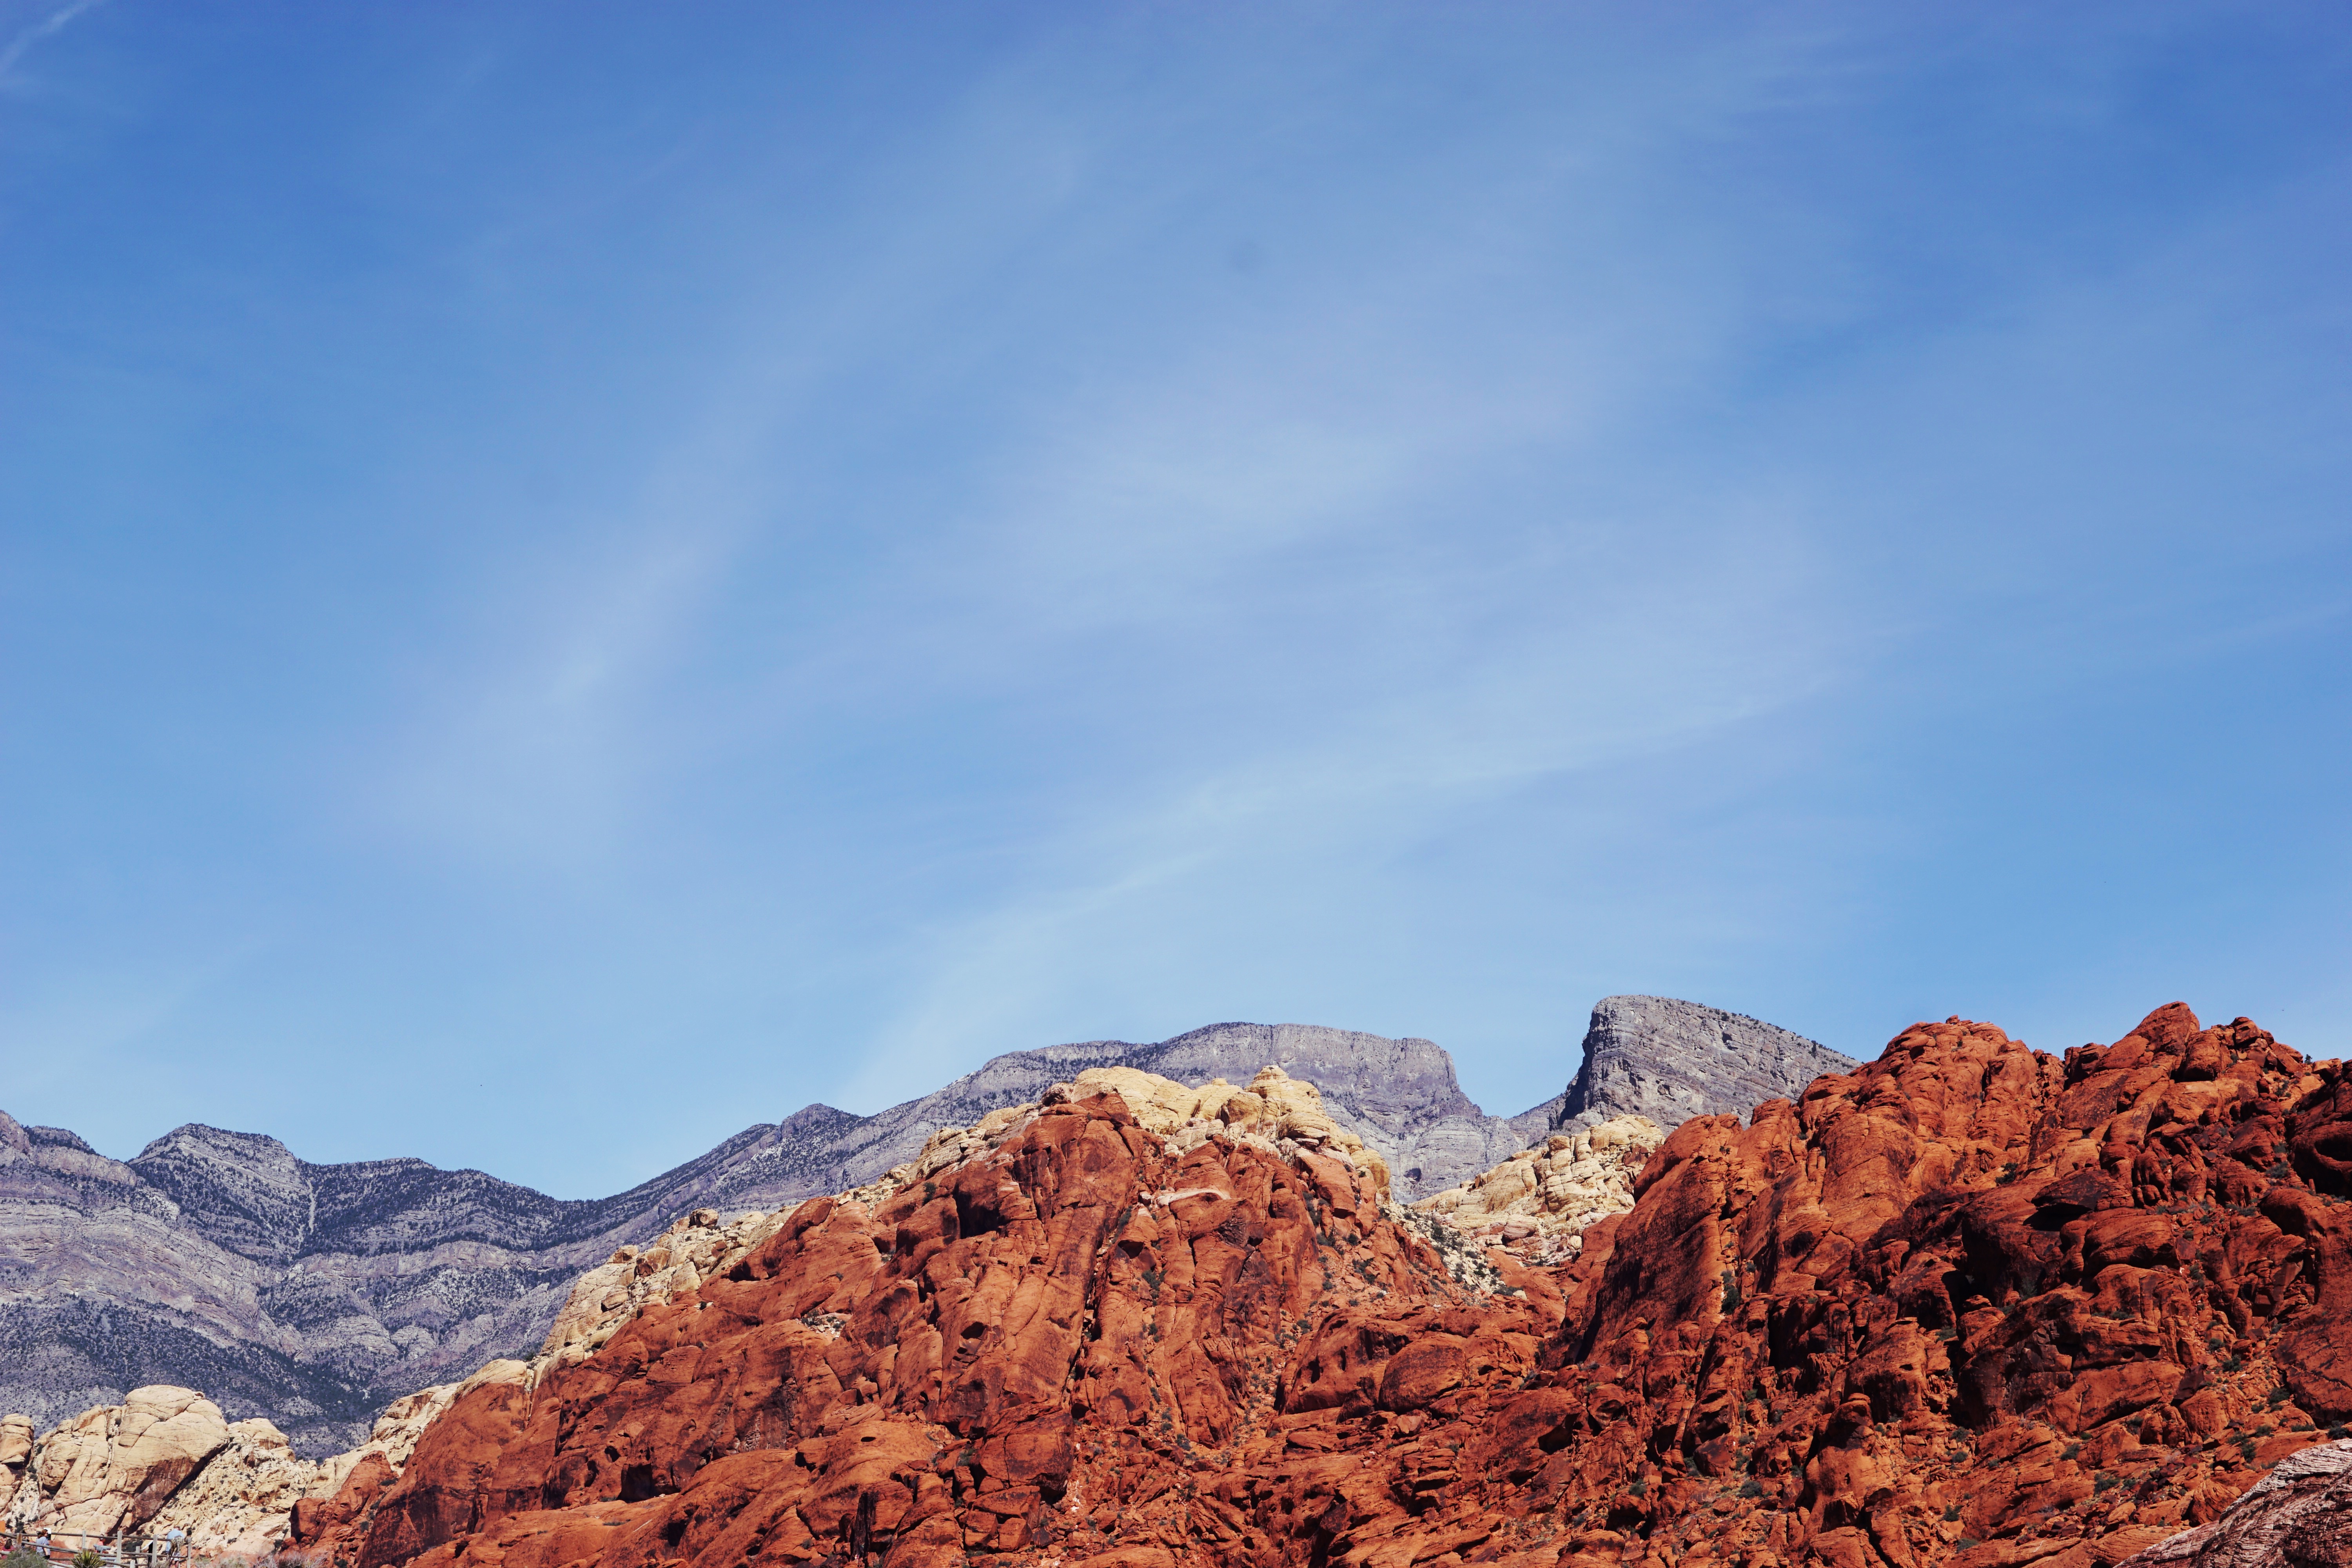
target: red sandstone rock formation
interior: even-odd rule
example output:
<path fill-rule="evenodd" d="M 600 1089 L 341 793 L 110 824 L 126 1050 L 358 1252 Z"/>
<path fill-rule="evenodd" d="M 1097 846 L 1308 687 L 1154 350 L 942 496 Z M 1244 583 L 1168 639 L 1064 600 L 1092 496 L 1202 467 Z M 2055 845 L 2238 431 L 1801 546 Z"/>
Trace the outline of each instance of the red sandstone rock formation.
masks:
<path fill-rule="evenodd" d="M 2335 1063 L 2314 1068 L 2245 1020 L 2208 1031 L 2175 1005 L 2111 1047 L 2044 1058 L 1988 1026 L 1954 1021 L 1908 1030 L 1876 1062 L 1753 1113 L 1686 1121 L 1644 1167 L 1635 1207 L 1587 1231 L 1583 1257 L 1555 1276 L 1488 1254 L 1517 1295 L 1466 1292 L 1342 1161 L 1215 1139 L 1176 1153 L 1112 1095 L 1046 1108 L 993 1150 L 876 1205 L 811 1200 L 732 1273 L 634 1321 L 588 1360 L 461 1396 L 388 1489 L 320 1509 L 310 1542 L 362 1568 L 633 1568 L 795 1563 L 1195 1564 L 1738 1563 L 2102 1568 L 2221 1511 L 2266 1468 L 2352 1413 L 2352 1090 Z"/>

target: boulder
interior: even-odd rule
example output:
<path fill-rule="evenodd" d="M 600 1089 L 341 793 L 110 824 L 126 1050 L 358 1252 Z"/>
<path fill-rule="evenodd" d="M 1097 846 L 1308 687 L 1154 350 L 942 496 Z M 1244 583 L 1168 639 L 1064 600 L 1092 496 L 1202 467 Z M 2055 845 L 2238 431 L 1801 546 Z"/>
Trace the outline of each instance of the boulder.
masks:
<path fill-rule="evenodd" d="M 37 1522 L 58 1531 L 99 1538 L 145 1525 L 190 1476 L 232 1440 L 219 1407 L 194 1391 L 163 1384 L 133 1389 L 121 1405 L 94 1408 L 42 1437 L 37 1462 Z"/>
<path fill-rule="evenodd" d="M 31 1457 L 36 1433 L 34 1424 L 28 1416 L 19 1414 L 12 1414 L 0 1420 L 0 1468 L 21 1471 Z"/>

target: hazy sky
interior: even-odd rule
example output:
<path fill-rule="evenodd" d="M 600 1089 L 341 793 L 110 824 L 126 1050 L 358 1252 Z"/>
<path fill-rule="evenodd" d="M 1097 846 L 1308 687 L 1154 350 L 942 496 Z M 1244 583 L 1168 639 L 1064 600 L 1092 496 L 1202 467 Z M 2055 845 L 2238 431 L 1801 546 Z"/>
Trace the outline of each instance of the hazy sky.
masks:
<path fill-rule="evenodd" d="M 2352 1051 L 2352 26 L 2342 5 L 285 5 L 5 0 L 0 44 L 0 1107 L 124 1154 L 186 1120 L 274 1133 L 313 1161 L 415 1152 L 583 1197 L 614 1190 L 814 1100 L 871 1111 L 1013 1048 L 1247 1018 L 1433 1037 L 1487 1109 L 1512 1113 L 1560 1089 L 1597 997 L 1658 991 L 1758 1015 L 1864 1056 L 1916 1017 L 1984 1017 L 2048 1049 L 2116 1037 L 2162 1002 L 2258 1019 L 2313 1055 Z"/>

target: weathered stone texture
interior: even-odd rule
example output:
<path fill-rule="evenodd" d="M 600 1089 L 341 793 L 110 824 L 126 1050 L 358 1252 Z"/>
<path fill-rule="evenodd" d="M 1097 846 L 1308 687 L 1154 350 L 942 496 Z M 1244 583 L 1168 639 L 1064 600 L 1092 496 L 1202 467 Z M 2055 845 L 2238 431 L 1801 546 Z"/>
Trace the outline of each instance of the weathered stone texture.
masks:
<path fill-rule="evenodd" d="M 1525 1142 L 1508 1122 L 1486 1115 L 1459 1090 L 1450 1057 L 1431 1043 L 1309 1026 L 1226 1024 L 1149 1045 L 1099 1041 L 1005 1055 L 938 1091 L 867 1118 L 814 1105 L 778 1124 L 751 1128 L 698 1159 L 612 1198 L 568 1203 L 473 1171 L 442 1171 L 415 1159 L 313 1165 L 270 1138 L 190 1124 L 156 1140 L 130 1163 L 105 1159 L 69 1131 L 22 1126 L 0 1112 L 0 1404 L 47 1426 L 152 1384 L 201 1388 L 232 1418 L 264 1417 L 311 1455 L 355 1445 L 386 1400 L 467 1375 L 487 1360 L 534 1354 L 580 1274 L 697 1210 L 764 1213 L 812 1194 L 856 1188 L 915 1158 L 936 1131 L 965 1128 L 992 1110 L 1032 1101 L 1051 1084 L 1094 1068 L 1148 1068 L 1197 1086 L 1219 1078 L 1242 1085 L 1269 1063 L 1321 1084 L 1320 1114 L 1388 1166 L 1401 1195 L 1416 1195 L 1481 1172 Z"/>
<path fill-rule="evenodd" d="M 1553 1130 L 1591 1125 L 1618 1116 L 1643 1115 L 1668 1131 L 1696 1115 L 1743 1114 L 1766 1100 L 1795 1097 L 1818 1076 L 1853 1071 L 1858 1062 L 1811 1040 L 1751 1017 L 1672 998 L 1620 994 L 1595 1005 L 1583 1045 L 1583 1059 L 1550 1121 Z"/>
<path fill-rule="evenodd" d="M 1466 1289 L 1415 1233 L 1387 1217 L 1368 1170 L 1300 1143 L 1213 1131 L 1189 1146 L 1108 1092 L 1019 1111 L 975 1143 L 942 1141 L 898 1178 L 789 1210 L 763 1242 L 688 1295 L 646 1306 L 586 1358 L 470 1390 L 428 1429 L 405 1473 L 306 1539 L 365 1568 L 640 1568 L 836 1562 L 1206 1564 L 1684 1563 L 2103 1568 L 2224 1514 L 2262 1475 L 2352 1415 L 2340 1371 L 2352 1330 L 2352 1207 L 2337 1154 L 2352 1092 L 2336 1063 L 2312 1065 L 2244 1019 L 2209 1030 L 2175 1005 L 2111 1047 L 2042 1057 L 1990 1026 L 1954 1020 L 1906 1029 L 1877 1061 L 1736 1117 L 1686 1120 L 1642 1166 L 1633 1207 L 1589 1226 L 1575 1262 L 1547 1271 L 1489 1249 L 1497 1290 Z"/>

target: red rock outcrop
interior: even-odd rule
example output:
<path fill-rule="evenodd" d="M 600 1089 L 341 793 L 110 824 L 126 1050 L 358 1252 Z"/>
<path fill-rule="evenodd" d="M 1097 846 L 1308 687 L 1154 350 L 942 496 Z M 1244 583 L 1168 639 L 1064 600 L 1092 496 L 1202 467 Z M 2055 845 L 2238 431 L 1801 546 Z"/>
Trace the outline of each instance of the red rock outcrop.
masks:
<path fill-rule="evenodd" d="M 724 1277 L 640 1314 L 586 1360 L 467 1392 L 426 1432 L 402 1477 L 373 1500 L 346 1494 L 309 1541 L 359 1568 L 609 1568 L 828 1562 L 1322 1564 L 1696 1563 L 2103 1567 L 2221 1513 L 2267 1468 L 2351 1414 L 2352 1090 L 2335 1063 L 2313 1068 L 2244 1019 L 2210 1031 L 2175 1005 L 2111 1047 L 2046 1058 L 1982 1024 L 1918 1025 L 1872 1064 L 1752 1113 L 1685 1121 L 1645 1164 L 1633 1209 L 1587 1229 L 1580 1258 L 1551 1275 L 1489 1252 L 1505 1290 L 1466 1290 L 1356 1166 L 1315 1152 L 1213 1137 L 1185 1147 L 1141 1126 L 1116 1093 L 1046 1106 L 987 1151 L 874 1203 L 812 1199 Z"/>
<path fill-rule="evenodd" d="M 2337 1568 L 2352 1561 L 2352 1441 L 2337 1441 L 2305 1448 L 2282 1460 L 2218 1521 L 2173 1536 L 2128 1561 L 2126 1568 Z"/>
<path fill-rule="evenodd" d="M 2341 1121 L 2341 1069 L 2310 1065 L 2246 1020 L 2208 1030 L 2178 1004 L 2156 1012 L 2117 1045 L 2045 1058 L 1982 1024 L 1916 1026 L 1856 1074 L 1817 1079 L 1801 1100 L 1684 1124 L 1645 1168 L 1636 1209 L 1592 1233 L 1570 1279 L 1571 1316 L 1551 1351 L 1555 1387 L 1588 1436 L 1562 1445 L 1559 1483 L 1570 1520 L 1643 1541 L 1670 1561 L 1811 1559 L 1835 1563 L 2107 1563 L 2219 1512 L 2263 1469 L 2352 1413 L 2336 1367 L 2352 1331 L 2344 1316 L 2352 1210 L 2297 1173 L 2290 1151 Z"/>

